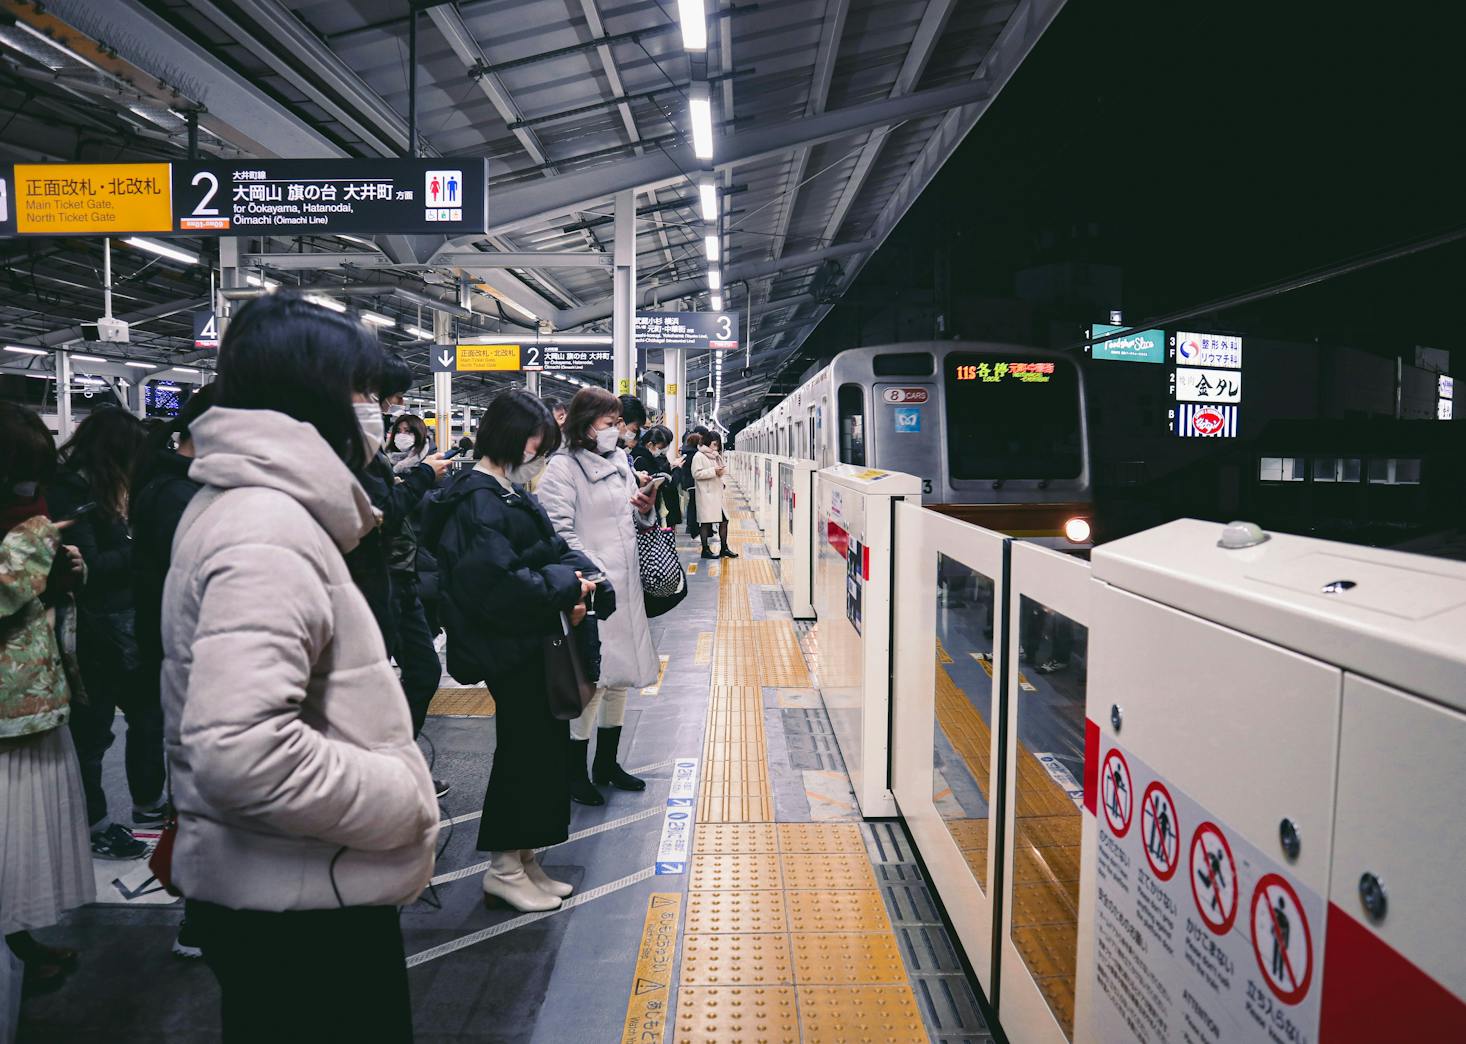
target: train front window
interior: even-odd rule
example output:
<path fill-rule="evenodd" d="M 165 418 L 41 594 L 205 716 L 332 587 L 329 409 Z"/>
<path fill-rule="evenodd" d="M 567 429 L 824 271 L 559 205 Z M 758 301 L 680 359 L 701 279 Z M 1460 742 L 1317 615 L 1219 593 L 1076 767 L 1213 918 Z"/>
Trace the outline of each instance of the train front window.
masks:
<path fill-rule="evenodd" d="M 865 467 L 864 390 L 861 385 L 850 383 L 841 386 L 838 393 L 840 453 L 841 462 Z"/>
<path fill-rule="evenodd" d="M 1071 362 L 1049 358 L 952 353 L 944 361 L 948 450 L 951 476 L 953 480 L 1074 479 L 1083 471 L 1078 373 Z"/>

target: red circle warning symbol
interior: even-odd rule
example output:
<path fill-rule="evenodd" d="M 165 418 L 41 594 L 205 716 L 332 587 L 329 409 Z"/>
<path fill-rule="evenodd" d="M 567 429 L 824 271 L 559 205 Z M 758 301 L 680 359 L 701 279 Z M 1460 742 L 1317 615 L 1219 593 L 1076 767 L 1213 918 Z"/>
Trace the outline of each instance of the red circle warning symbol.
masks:
<path fill-rule="evenodd" d="M 1146 856 L 1155 875 L 1162 881 L 1167 881 L 1175 874 L 1179 861 L 1179 823 L 1174 802 L 1163 784 L 1156 780 L 1146 788 L 1141 805 L 1141 837 Z"/>
<path fill-rule="evenodd" d="M 1276 874 L 1266 874 L 1258 882 L 1252 895 L 1251 918 L 1253 948 L 1261 972 L 1275 995 L 1284 1003 L 1297 1004 L 1306 997 L 1311 979 L 1313 954 L 1310 927 L 1296 892 L 1286 879 Z"/>
<path fill-rule="evenodd" d="M 1101 797 L 1106 821 L 1117 838 L 1123 838 L 1128 832 L 1132 821 L 1133 807 L 1133 792 L 1129 767 L 1123 755 L 1117 748 L 1113 748 L 1106 754 L 1101 767 Z"/>
<path fill-rule="evenodd" d="M 1192 835 L 1189 870 L 1191 887 L 1196 905 L 1202 919 L 1216 935 L 1225 935 L 1232 928 L 1238 912 L 1239 892 L 1235 861 L 1230 846 L 1220 828 L 1210 822 L 1203 822 Z"/>

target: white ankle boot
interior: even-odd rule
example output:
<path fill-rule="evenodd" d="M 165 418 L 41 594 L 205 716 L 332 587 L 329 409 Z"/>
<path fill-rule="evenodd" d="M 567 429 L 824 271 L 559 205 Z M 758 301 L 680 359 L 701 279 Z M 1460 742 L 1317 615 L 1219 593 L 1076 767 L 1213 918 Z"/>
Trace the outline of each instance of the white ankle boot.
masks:
<path fill-rule="evenodd" d="M 563 899 L 571 895 L 575 888 L 571 884 L 551 878 L 539 864 L 535 852 L 529 849 L 519 851 L 525 873 L 538 889 L 546 893 Z"/>
<path fill-rule="evenodd" d="M 491 852 L 490 868 L 483 877 L 483 889 L 486 895 L 497 897 L 512 907 L 523 912 L 539 912 L 557 909 L 561 904 L 561 899 L 539 889 L 525 871 L 519 851 Z"/>

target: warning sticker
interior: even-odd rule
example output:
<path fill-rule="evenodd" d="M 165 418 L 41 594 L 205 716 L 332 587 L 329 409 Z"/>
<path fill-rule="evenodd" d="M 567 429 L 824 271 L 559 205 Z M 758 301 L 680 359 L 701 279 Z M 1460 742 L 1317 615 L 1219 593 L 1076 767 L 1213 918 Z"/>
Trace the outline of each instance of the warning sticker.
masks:
<path fill-rule="evenodd" d="M 645 1041 L 661 1041 L 666 1028 L 682 896 L 675 893 L 653 893 L 649 901 L 621 1039 L 626 1044 L 641 1044 Z"/>
<path fill-rule="evenodd" d="M 1094 897 L 1094 1039 L 1139 1041 L 1143 1044 L 1199 1044 L 1222 1041 L 1312 1044 L 1318 1040 L 1320 1001 L 1315 965 L 1322 948 L 1323 900 L 1267 855 L 1130 752 L 1104 740 L 1100 759 L 1099 830 Z"/>

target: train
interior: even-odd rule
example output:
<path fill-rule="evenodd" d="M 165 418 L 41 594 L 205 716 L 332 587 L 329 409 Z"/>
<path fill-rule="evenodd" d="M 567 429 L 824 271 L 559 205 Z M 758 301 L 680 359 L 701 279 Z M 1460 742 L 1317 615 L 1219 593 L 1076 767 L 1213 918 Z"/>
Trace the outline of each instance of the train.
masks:
<path fill-rule="evenodd" d="M 1062 353 L 1002 343 L 953 341 L 900 343 L 844 350 L 774 407 L 734 435 L 738 450 L 811 460 L 820 468 L 838 463 L 908 473 L 922 478 L 924 505 L 983 527 L 1069 551 L 1090 548 L 1093 534 L 1090 449 L 1083 373 L 1073 358 Z"/>

